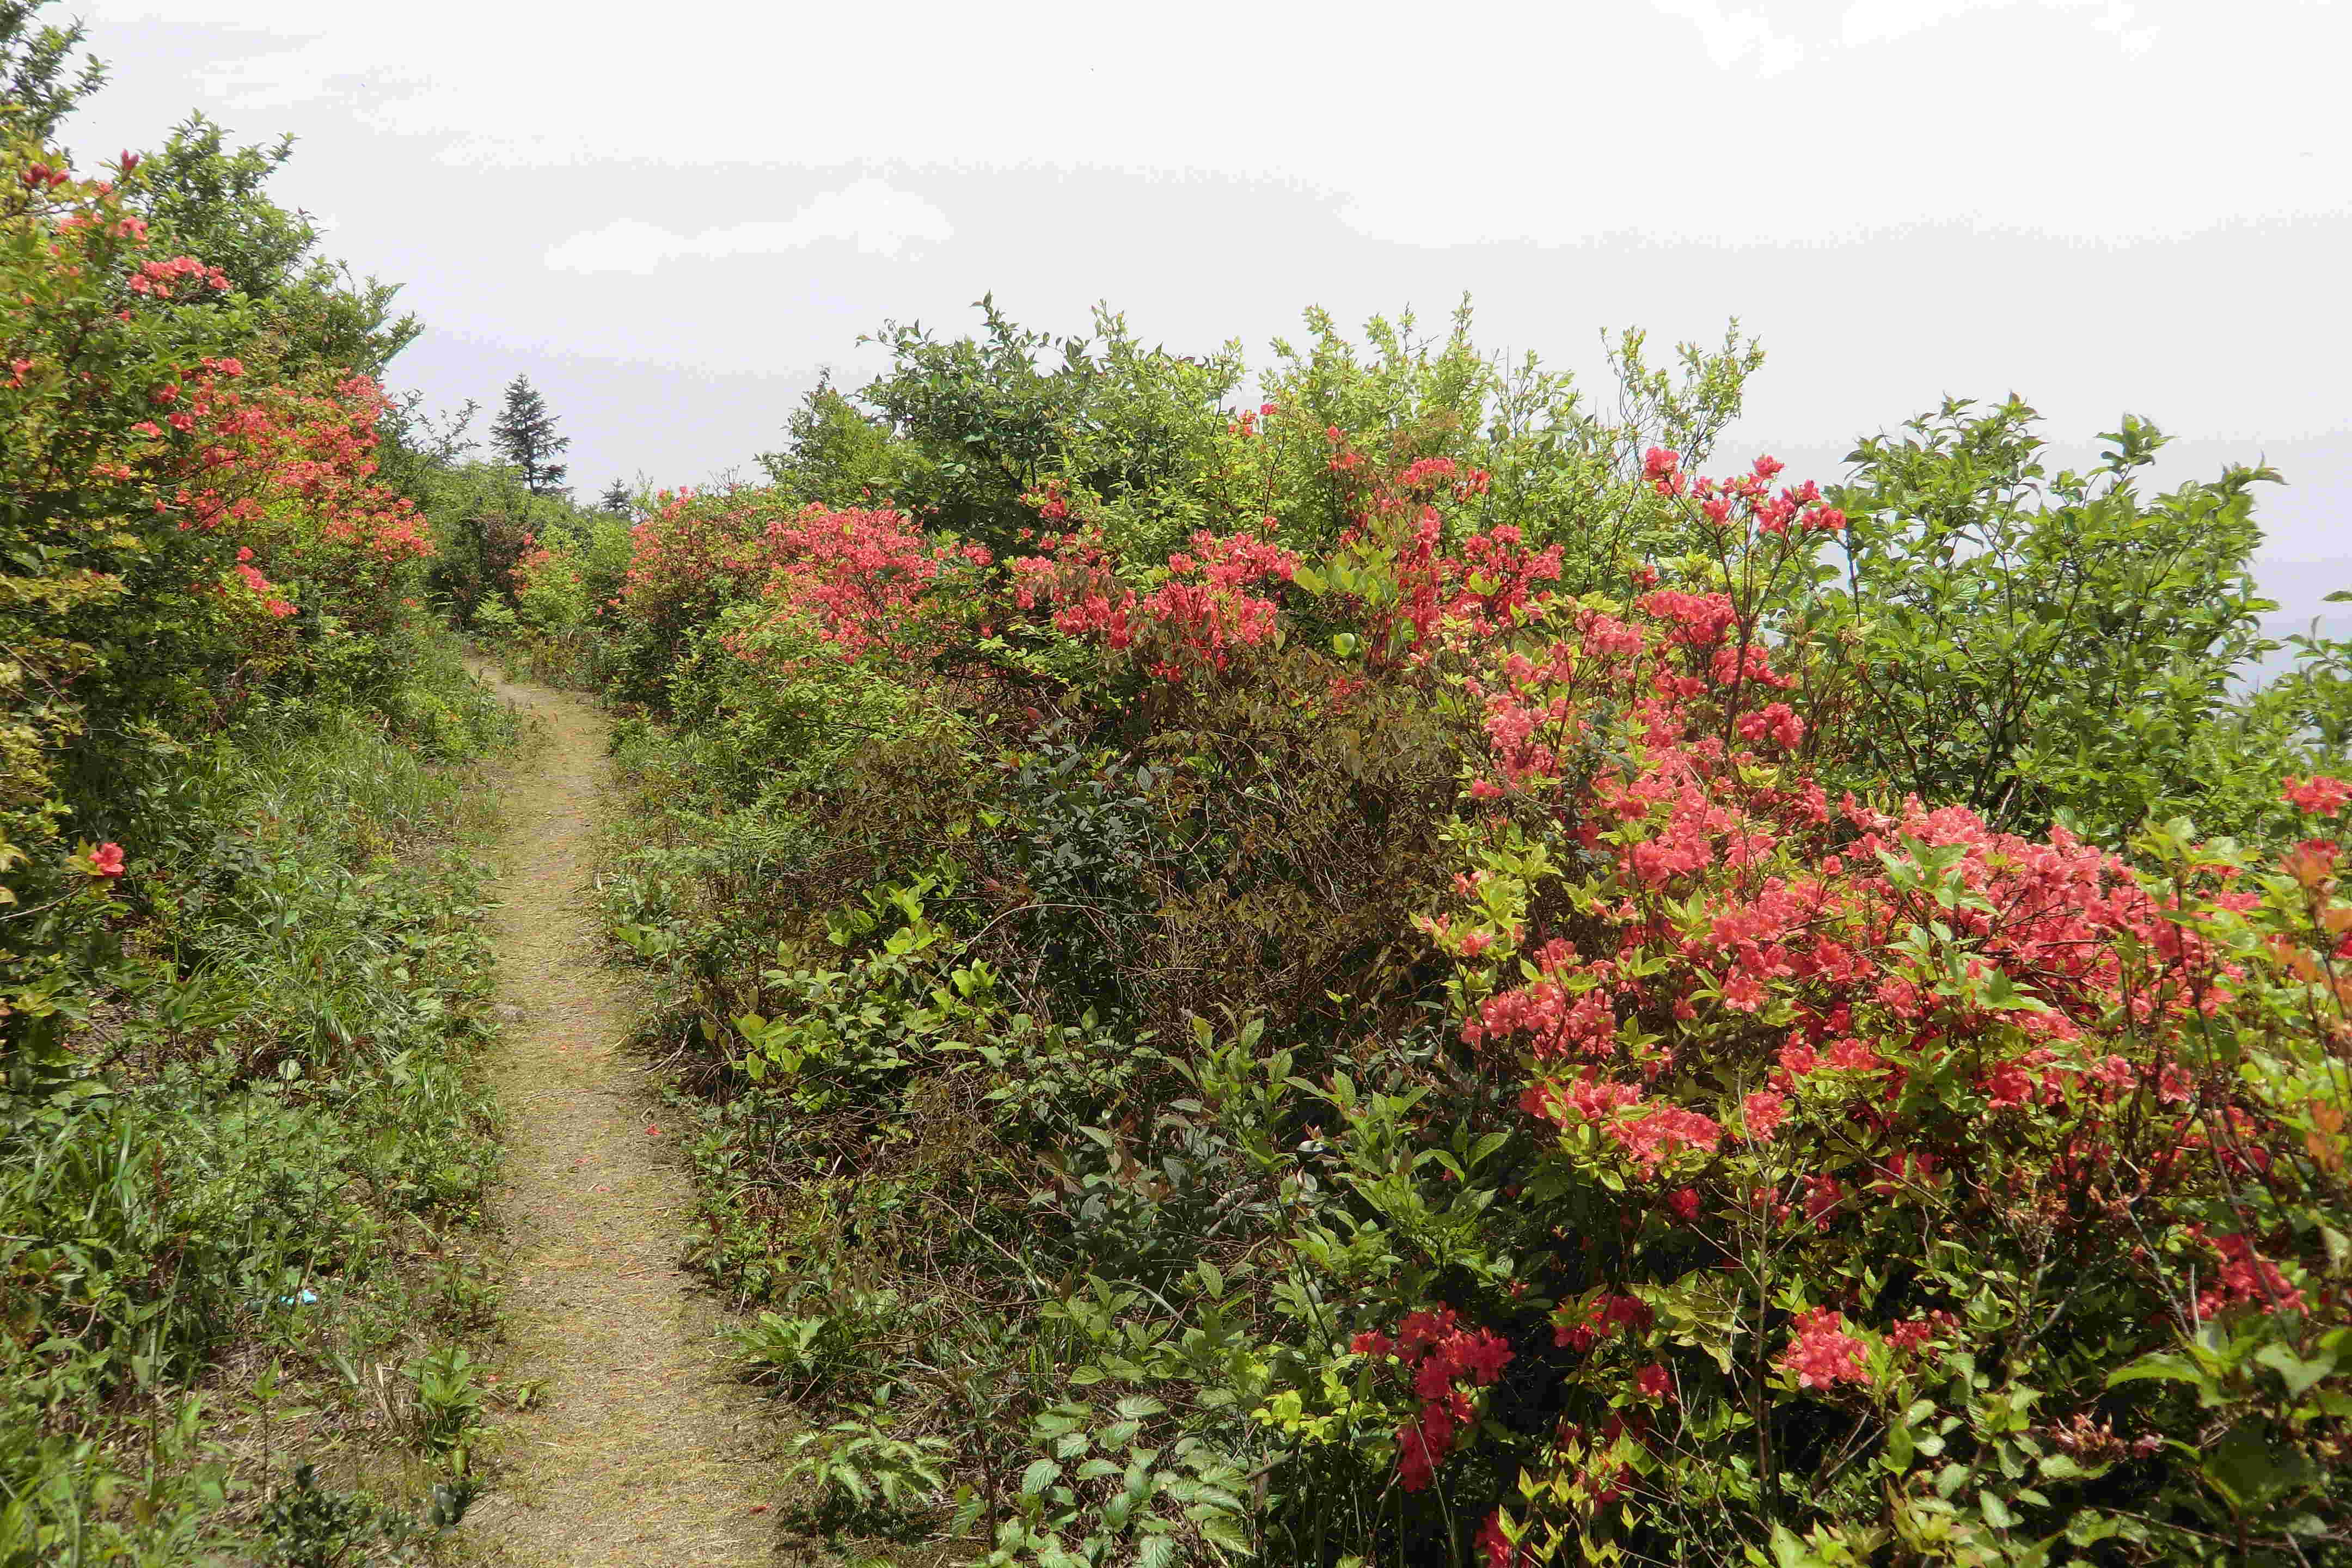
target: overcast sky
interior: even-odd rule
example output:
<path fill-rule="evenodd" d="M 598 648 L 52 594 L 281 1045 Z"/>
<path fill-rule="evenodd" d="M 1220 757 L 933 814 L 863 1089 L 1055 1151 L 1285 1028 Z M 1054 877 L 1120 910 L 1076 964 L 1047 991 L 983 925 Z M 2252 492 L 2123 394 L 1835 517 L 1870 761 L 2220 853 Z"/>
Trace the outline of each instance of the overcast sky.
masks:
<path fill-rule="evenodd" d="M 1434 323 L 1468 290 L 1482 341 L 1593 374 L 1604 329 L 1717 341 L 1735 315 L 1769 353 L 1728 451 L 1771 450 L 1826 479 L 1857 433 L 1895 426 L 1944 395 L 2024 395 L 2073 448 L 2129 410 L 2176 434 L 2168 476 L 2266 457 L 2292 483 L 2264 495 L 2265 584 L 2296 618 L 2352 577 L 2352 300 L 2351 7 L 2320 0 L 1778 0 L 1138 6 L 1095 4 L 656 5 L 102 0 L 84 13 L 114 81 L 69 132 L 85 157 L 147 144 L 193 108 L 249 139 L 299 136 L 278 192 L 329 226 L 331 249 L 406 289 L 428 329 L 393 377 L 449 405 L 527 371 L 564 420 L 579 490 L 640 474 L 667 485 L 750 470 L 822 365 L 858 378 L 877 363 L 855 340 L 891 318 L 963 328 L 984 290 L 1026 324 L 1074 331 L 1106 300 L 1148 337 L 1190 352 L 1240 338 L 1255 361 L 1314 303 L 1349 321 L 1410 305 Z"/>

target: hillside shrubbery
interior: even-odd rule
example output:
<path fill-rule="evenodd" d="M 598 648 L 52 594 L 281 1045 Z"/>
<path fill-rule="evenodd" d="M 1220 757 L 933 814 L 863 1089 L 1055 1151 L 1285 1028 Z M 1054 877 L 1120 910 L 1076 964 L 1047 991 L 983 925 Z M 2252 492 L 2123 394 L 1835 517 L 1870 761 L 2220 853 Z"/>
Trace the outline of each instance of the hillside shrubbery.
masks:
<path fill-rule="evenodd" d="M 1597 416 L 1567 381 L 1376 323 L 1367 353 L 1318 318 L 1308 350 L 1279 349 L 1262 405 L 1226 407 L 1240 365 L 1142 351 L 1108 318 L 1101 344 L 1044 343 L 993 314 L 974 342 L 897 333 L 895 366 L 859 400 L 821 388 L 762 489 L 657 499 L 617 583 L 583 550 L 551 549 L 527 589 L 576 604 L 591 674 L 638 710 L 622 742 L 656 838 L 633 825 L 606 891 L 618 937 L 667 982 L 649 1027 L 701 1116 L 709 1269 L 745 1304 L 744 1367 L 801 1405 L 809 1529 L 940 1543 L 994 1563 L 1930 1563 L 2345 1561 L 2352 1550 L 2347 1033 L 2331 649 L 2243 700 L 2228 678 L 2259 641 L 2249 469 L 2150 499 L 2134 480 L 2161 437 L 2128 420 L 2095 473 L 2045 475 L 2029 409 L 1957 405 L 1859 449 L 1842 485 L 1793 484 L 1769 458 L 1719 480 L 1698 476 L 1757 357 L 1737 340 L 1662 375 L 1621 345 L 1619 417 Z"/>
<path fill-rule="evenodd" d="M 482 871 L 464 852 L 481 826 L 456 769 L 508 739 L 511 723 L 468 677 L 423 604 L 434 542 L 426 519 L 383 467 L 397 413 L 373 378 L 415 328 L 390 315 L 391 288 L 355 281 L 317 257 L 308 220 L 271 204 L 261 187 L 285 150 L 231 149 L 196 121 L 152 155 L 77 169 L 53 144 L 59 121 L 99 74 L 68 75 L 79 31 L 35 26 L 30 5 L 0 5 L 0 1563 L 410 1561 L 464 1509 L 478 1385 L 462 1344 L 489 1328 L 488 1287 L 445 1237 L 478 1218 L 495 1143 L 469 1058 L 488 1035 Z"/>
<path fill-rule="evenodd" d="M 2147 495 L 2156 430 L 2126 418 L 2091 473 L 2048 473 L 2030 408 L 1954 404 L 1859 448 L 1827 489 L 1767 458 L 1705 478 L 1760 354 L 1737 334 L 1654 368 L 1637 333 L 1612 345 L 1610 413 L 1560 374 L 1383 321 L 1360 345 L 1318 313 L 1239 400 L 1244 361 L 1149 349 L 1108 312 L 1086 340 L 1049 340 L 987 307 L 978 338 L 886 327 L 890 369 L 856 395 L 820 386 L 757 487 L 578 508 L 561 497 L 552 419 L 517 380 L 500 467 L 378 384 L 415 326 L 264 193 L 283 149 L 232 149 L 204 121 L 95 171 L 54 150 L 78 37 L 0 8 L 0 1562 L 328 1561 L 412 1553 L 466 1507 L 488 1294 L 446 1240 L 478 1212 L 492 1144 L 467 1057 L 488 1030 L 461 774 L 505 728 L 426 618 L 434 605 L 522 659 L 614 698 L 639 801 L 604 884 L 615 937 L 662 982 L 646 1032 L 673 1065 L 706 1184 L 698 1262 L 742 1302 L 741 1367 L 813 1418 L 793 1440 L 806 1528 L 989 1563 L 1983 1563 L 2352 1561 L 2352 1197 L 2346 1181 L 2352 904 L 2341 888 L 2347 647 L 2316 641 L 2270 687 L 2234 684 L 2267 644 L 2251 577 L 2256 468 Z"/>

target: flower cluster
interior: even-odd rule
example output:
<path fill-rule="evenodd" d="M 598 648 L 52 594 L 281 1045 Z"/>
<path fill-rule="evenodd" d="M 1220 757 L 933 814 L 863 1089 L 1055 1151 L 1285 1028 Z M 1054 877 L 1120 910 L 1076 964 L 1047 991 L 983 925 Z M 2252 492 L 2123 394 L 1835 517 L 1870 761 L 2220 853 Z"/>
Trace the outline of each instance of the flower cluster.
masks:
<path fill-rule="evenodd" d="M 1442 1306 L 1408 1314 L 1393 1339 L 1375 1330 L 1357 1335 L 1350 1349 L 1376 1362 L 1391 1363 L 1407 1378 L 1413 1396 L 1420 1404 L 1417 1416 L 1396 1428 L 1397 1468 L 1400 1482 L 1408 1492 L 1425 1489 L 1461 1431 L 1475 1419 L 1475 1391 L 1493 1385 L 1514 1356 L 1507 1342 L 1488 1330 L 1463 1328 L 1452 1309 Z"/>
<path fill-rule="evenodd" d="M 1870 1379 L 1864 1364 L 1867 1344 L 1845 1330 L 1843 1313 L 1822 1307 L 1798 1313 L 1791 1326 L 1791 1338 L 1779 1363 L 1797 1378 L 1799 1386 L 1824 1391 L 1842 1382 L 1865 1384 Z"/>
<path fill-rule="evenodd" d="M 1458 1035 L 1482 1070 L 1508 1083 L 1535 1144 L 1496 1198 L 1520 1206 L 1528 1234 L 1559 1244 L 1551 1327 L 1573 1400 L 1590 1397 L 1624 1434 L 1675 1420 L 1688 1379 L 1716 1373 L 1675 1348 L 1710 1310 L 1739 1322 L 1722 1354 L 1753 1344 L 1783 1400 L 1896 1399 L 1935 1358 L 1997 1352 L 1999 1336 L 1962 1313 L 1996 1256 L 2024 1270 L 2022 1237 L 2052 1237 L 2083 1287 L 2137 1300 L 2140 1351 L 2165 1345 L 2168 1327 L 2231 1314 L 2307 1347 L 2303 1322 L 2347 1307 L 2268 1194 L 2294 1180 L 2336 1181 L 2344 1165 L 2341 1070 L 2314 1061 L 2266 1099 L 2229 1040 L 2278 1040 L 2277 1016 L 2352 1001 L 2326 966 L 2352 927 L 2335 884 L 2337 845 L 2315 837 L 2271 869 L 2187 847 L 2161 879 L 2066 831 L 2004 834 L 1961 807 L 1832 798 L 1807 771 L 1818 742 L 1801 644 L 1762 637 L 1744 563 L 1843 524 L 1806 486 L 1773 493 L 1769 461 L 1728 485 L 1693 479 L 1662 450 L 1648 464 L 1660 494 L 1747 521 L 1712 580 L 1550 605 L 1483 638 L 1457 640 L 1483 752 L 1467 789 L 1471 822 L 1452 893 L 1419 922 L 1451 967 Z M 1639 1495 L 1651 1483 L 1580 1449 L 1559 1499 Z M 2324 774 L 2287 780 L 2284 798 L 2311 817 L 2337 816 L 2352 787 Z M 1662 1289 L 1680 1303 L 1679 1339 L 1653 1305 Z M 1798 1280 L 1817 1306 L 1772 1306 Z M 1946 1278 L 1938 1255 L 1980 1260 Z"/>
<path fill-rule="evenodd" d="M 765 592 L 772 602 L 814 617 L 823 637 L 847 660 L 876 647 L 900 656 L 913 651 L 905 636 L 944 563 L 958 560 L 978 568 L 990 564 L 990 553 L 979 545 L 935 546 L 898 512 L 881 510 L 834 511 L 813 506 L 793 517 L 770 521 L 762 535 L 771 574 Z"/>
<path fill-rule="evenodd" d="M 934 542 L 902 513 L 887 508 L 834 509 L 815 504 L 781 509 L 768 498 L 664 491 L 631 531 L 631 556 L 615 597 L 597 608 L 657 639 L 671 639 L 730 605 L 764 602 L 777 616 L 803 619 L 836 657 L 850 661 L 872 654 L 919 664 L 940 647 L 940 626 L 950 615 L 941 590 L 992 563 L 988 551 L 975 544 Z M 740 629 L 721 639 L 737 658 L 763 664 L 774 645 Z M 528 543 L 517 564 L 522 589 L 551 564 L 550 554 Z"/>
<path fill-rule="evenodd" d="M 2347 801 L 2352 799 L 2352 785 L 2330 776 L 2315 774 L 2303 778 L 2290 777 L 2284 782 L 2283 797 L 2306 816 L 2335 816 L 2340 814 Z"/>
<path fill-rule="evenodd" d="M 1243 531 L 1222 537 L 1201 531 L 1192 535 L 1191 551 L 1171 553 L 1159 583 L 1141 593 L 1120 581 L 1099 535 L 1083 532 L 1048 535 L 1039 542 L 1044 552 L 1007 561 L 1018 609 L 1046 612 L 1055 629 L 1136 657 L 1154 678 L 1179 683 L 1196 671 L 1223 671 L 1236 650 L 1269 643 L 1277 634 L 1276 603 L 1263 589 L 1290 580 L 1299 565 L 1297 555 L 1254 533 Z"/>
<path fill-rule="evenodd" d="M 128 276 L 127 284 L 131 292 L 164 300 L 200 288 L 225 293 L 232 285 L 226 274 L 217 267 L 209 267 L 193 256 L 184 255 L 167 259 L 144 261 Z M 124 227 L 123 234 L 143 236 L 144 225 L 134 219 L 124 219 L 125 226 L 137 224 L 137 228 Z"/>
<path fill-rule="evenodd" d="M 1531 547 L 1516 525 L 1503 524 L 1482 531 L 1449 522 L 1449 509 L 1465 506 L 1488 490 L 1491 476 L 1441 457 L 1415 460 L 1392 475 L 1376 468 L 1367 468 L 1356 485 L 1357 521 L 1343 533 L 1328 570 L 1336 597 L 1351 607 L 1361 626 L 1367 662 L 1375 668 L 1428 663 L 1444 645 L 1485 645 L 1519 627 L 1547 599 L 1561 571 L 1561 546 Z M 1360 466 L 1360 456 L 1341 444 L 1346 468 Z"/>
<path fill-rule="evenodd" d="M 1807 533 L 1836 533 L 1846 526 L 1843 511 L 1824 502 L 1818 485 L 1811 480 L 1773 491 L 1771 482 L 1786 466 L 1769 456 L 1756 458 L 1749 472 L 1727 479 L 1688 475 L 1682 468 L 1680 455 L 1673 449 L 1652 447 L 1644 452 L 1643 476 L 1660 497 L 1688 500 L 1709 523 L 1718 529 L 1737 529 L 1760 535 L 1780 536 L 1795 530 Z"/>

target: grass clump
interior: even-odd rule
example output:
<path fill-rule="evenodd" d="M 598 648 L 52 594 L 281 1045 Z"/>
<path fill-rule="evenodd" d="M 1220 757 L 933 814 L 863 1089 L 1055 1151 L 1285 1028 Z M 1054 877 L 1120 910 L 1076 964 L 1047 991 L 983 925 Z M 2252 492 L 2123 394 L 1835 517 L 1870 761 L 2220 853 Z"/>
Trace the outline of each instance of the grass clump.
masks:
<path fill-rule="evenodd" d="M 496 1156 L 495 1117 L 473 1063 L 488 1037 L 483 815 L 472 763 L 508 735 L 507 720 L 437 647 L 404 693 L 408 731 L 384 714 L 315 706 L 268 712 L 172 760 L 52 1060 L 16 1064 L 0 1117 L 0 1563 L 414 1561 L 470 1496 L 468 1447 L 486 1384 L 466 1350 L 494 1325 L 493 1291 L 458 1241 L 478 1220 Z"/>

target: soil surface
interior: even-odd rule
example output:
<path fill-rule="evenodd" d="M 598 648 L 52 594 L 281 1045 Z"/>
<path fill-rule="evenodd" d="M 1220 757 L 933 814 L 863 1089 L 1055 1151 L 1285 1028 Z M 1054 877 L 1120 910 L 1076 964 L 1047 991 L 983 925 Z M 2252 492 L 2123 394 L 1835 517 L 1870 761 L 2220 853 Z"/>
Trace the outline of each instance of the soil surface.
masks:
<path fill-rule="evenodd" d="M 717 1310 L 677 1262 L 693 1195 L 640 1064 L 623 1049 L 632 1012 L 599 961 L 590 900 L 605 758 L 605 725 L 577 699 L 482 672 L 485 681 L 540 733 L 504 782 L 501 900 L 495 920 L 499 998 L 507 1025 L 489 1072 L 508 1120 L 506 1167 L 491 1211 L 505 1242 L 504 1282 L 514 1352 L 505 1380 L 545 1379 L 545 1392 L 530 1409 L 496 1419 L 497 1479 L 461 1527 L 473 1561 L 525 1568 L 767 1564 L 776 1561 L 773 1528 L 763 1506 L 777 1468 L 757 1397 L 726 1377 Z"/>

